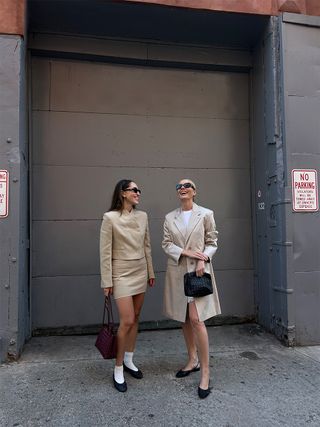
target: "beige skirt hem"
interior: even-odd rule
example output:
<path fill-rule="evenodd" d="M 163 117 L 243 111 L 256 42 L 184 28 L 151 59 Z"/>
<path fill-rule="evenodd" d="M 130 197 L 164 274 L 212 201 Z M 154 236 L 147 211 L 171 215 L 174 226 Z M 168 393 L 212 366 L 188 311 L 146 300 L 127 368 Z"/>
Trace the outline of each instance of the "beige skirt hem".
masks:
<path fill-rule="evenodd" d="M 113 291 L 113 295 L 115 299 L 125 297 L 132 296 L 146 292 L 148 278 L 146 258 L 142 258 L 137 260 L 112 260 L 112 271 Z"/>

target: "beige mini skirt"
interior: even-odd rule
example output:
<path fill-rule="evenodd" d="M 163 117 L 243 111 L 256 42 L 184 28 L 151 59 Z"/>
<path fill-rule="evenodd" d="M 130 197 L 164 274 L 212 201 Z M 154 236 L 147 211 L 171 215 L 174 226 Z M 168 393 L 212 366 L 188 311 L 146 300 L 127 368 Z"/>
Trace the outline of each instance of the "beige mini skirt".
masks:
<path fill-rule="evenodd" d="M 146 258 L 142 258 L 137 260 L 112 260 L 112 271 L 113 291 L 113 295 L 115 299 L 123 297 L 131 296 L 146 292 L 148 278 Z"/>

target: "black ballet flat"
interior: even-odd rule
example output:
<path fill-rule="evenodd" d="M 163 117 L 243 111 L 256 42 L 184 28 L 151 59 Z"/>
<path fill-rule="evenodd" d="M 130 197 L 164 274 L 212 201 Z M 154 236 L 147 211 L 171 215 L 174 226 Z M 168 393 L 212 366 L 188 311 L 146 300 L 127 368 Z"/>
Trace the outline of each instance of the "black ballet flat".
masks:
<path fill-rule="evenodd" d="M 183 378 L 189 375 L 194 372 L 200 371 L 200 365 L 198 362 L 197 365 L 193 368 L 190 370 L 184 370 L 180 369 L 176 374 L 176 377 L 179 378 Z"/>
<path fill-rule="evenodd" d="M 200 399 L 205 399 L 211 392 L 211 387 L 206 388 L 208 389 L 203 389 L 199 387 L 198 388 L 198 395 Z"/>
<path fill-rule="evenodd" d="M 138 371 L 133 370 L 128 367 L 123 363 L 124 371 L 128 372 L 131 376 L 137 379 L 141 379 L 143 378 L 143 374 L 141 370 L 138 369 Z"/>
<path fill-rule="evenodd" d="M 126 392 L 127 390 L 127 385 L 125 381 L 123 382 L 125 383 L 118 383 L 115 379 L 113 375 L 113 379 L 114 387 L 118 390 L 116 391 L 122 392 Z"/>

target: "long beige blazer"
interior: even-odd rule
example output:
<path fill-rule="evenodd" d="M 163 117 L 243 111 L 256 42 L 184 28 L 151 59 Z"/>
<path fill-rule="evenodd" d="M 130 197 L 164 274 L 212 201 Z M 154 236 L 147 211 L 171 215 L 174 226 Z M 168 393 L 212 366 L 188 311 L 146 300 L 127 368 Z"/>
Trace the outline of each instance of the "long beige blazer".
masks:
<path fill-rule="evenodd" d="M 181 256 L 183 249 L 187 249 L 204 252 L 210 258 L 210 262 L 205 263 L 205 271 L 211 274 L 213 285 L 213 294 L 199 298 L 195 298 L 195 302 L 198 313 L 199 320 L 203 321 L 221 313 L 220 305 L 212 266 L 211 259 L 217 249 L 217 233 L 213 212 L 194 203 L 190 219 L 187 228 L 185 226 L 181 209 L 179 208 L 166 215 L 164 226 L 164 233 L 162 246 L 168 257 L 164 295 L 164 314 L 168 317 L 181 322 L 185 322 L 186 318 L 187 302 L 187 298 L 184 293 L 184 273 L 195 271 L 196 267 L 196 260 L 185 256 Z"/>
<path fill-rule="evenodd" d="M 149 279 L 155 277 L 152 263 L 150 239 L 147 214 L 145 212 L 134 209 L 130 213 L 126 211 L 121 212 L 117 211 L 110 211 L 104 214 L 100 234 L 100 254 L 101 288 L 113 287 L 112 276 L 112 259 L 123 260 L 136 260 L 146 258 L 148 274 Z"/>

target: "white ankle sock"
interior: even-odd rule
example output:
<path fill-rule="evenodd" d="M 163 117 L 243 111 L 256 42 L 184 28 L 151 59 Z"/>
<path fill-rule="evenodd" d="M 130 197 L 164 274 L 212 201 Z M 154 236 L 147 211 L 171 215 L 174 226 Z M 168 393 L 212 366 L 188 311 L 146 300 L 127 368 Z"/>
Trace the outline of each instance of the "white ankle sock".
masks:
<path fill-rule="evenodd" d="M 130 369 L 135 370 L 133 371 L 138 371 L 138 369 L 134 364 L 132 358 L 133 360 L 133 352 L 125 352 L 124 357 L 124 362 L 126 366 Z"/>
<path fill-rule="evenodd" d="M 115 364 L 114 371 L 114 377 L 116 382 L 120 384 L 124 383 L 125 379 L 124 381 L 123 368 L 123 366 L 116 366 Z"/>

